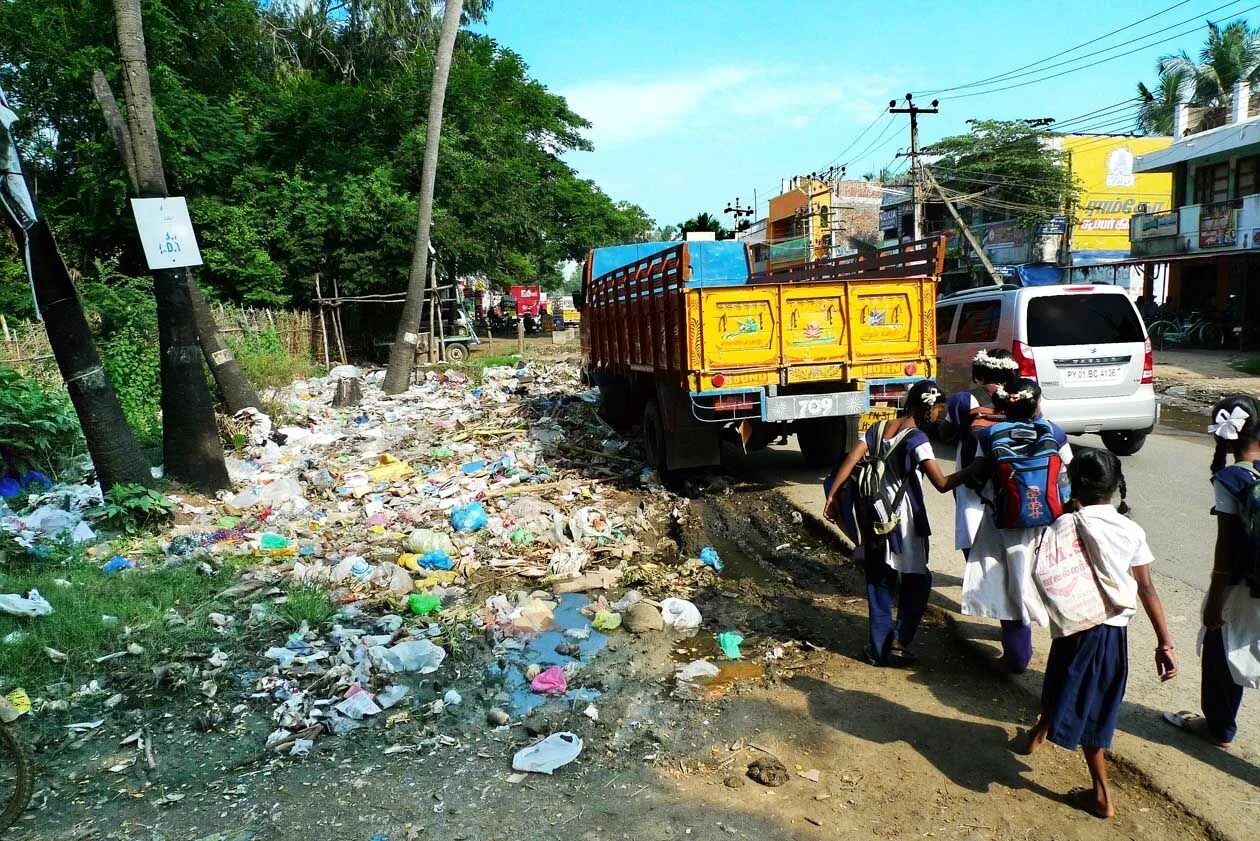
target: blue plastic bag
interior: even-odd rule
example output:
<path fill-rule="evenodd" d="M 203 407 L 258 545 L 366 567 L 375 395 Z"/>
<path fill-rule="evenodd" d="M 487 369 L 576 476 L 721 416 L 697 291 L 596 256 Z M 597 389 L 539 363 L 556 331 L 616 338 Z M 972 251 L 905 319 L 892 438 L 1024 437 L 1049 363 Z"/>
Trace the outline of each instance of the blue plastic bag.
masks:
<path fill-rule="evenodd" d="M 454 508 L 451 513 L 451 525 L 458 532 L 474 532 L 484 527 L 488 522 L 488 516 L 483 506 L 478 502 L 473 502 Z"/>
<path fill-rule="evenodd" d="M 24 489 L 29 491 L 40 490 L 50 490 L 54 484 L 50 478 L 38 471 L 32 470 L 26 473 L 21 479 L 21 484 Z"/>
<path fill-rule="evenodd" d="M 135 567 L 135 563 L 120 555 L 116 555 L 100 567 L 105 574 L 112 575 L 121 571 L 132 569 Z"/>
<path fill-rule="evenodd" d="M 0 498 L 10 498 L 18 495 L 22 490 L 21 486 L 17 480 L 9 477 L 0 477 Z"/>
<path fill-rule="evenodd" d="M 699 554 L 699 559 L 707 565 L 720 572 L 723 568 L 723 563 L 720 558 L 719 554 L 715 548 L 711 546 L 707 546 L 702 548 Z"/>
<path fill-rule="evenodd" d="M 426 553 L 417 559 L 417 563 L 424 568 L 440 570 L 452 570 L 454 565 L 452 560 L 446 552 L 438 549 Z"/>

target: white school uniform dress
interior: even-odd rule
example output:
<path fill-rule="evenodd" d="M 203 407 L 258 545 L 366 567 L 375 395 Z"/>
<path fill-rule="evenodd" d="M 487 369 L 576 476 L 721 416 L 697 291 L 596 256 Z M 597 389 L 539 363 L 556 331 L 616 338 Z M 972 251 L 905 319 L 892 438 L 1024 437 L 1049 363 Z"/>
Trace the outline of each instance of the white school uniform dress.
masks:
<path fill-rule="evenodd" d="M 972 546 L 985 510 L 985 504 L 978 491 L 964 484 L 954 488 L 955 508 L 955 549 L 968 551 Z M 956 463 L 959 470 L 969 466 L 976 457 L 978 446 L 970 427 L 971 413 L 981 405 L 973 393 L 965 392 L 950 398 L 949 405 L 950 420 L 961 430 Z"/>
<path fill-rule="evenodd" d="M 1225 622 L 1222 632 L 1227 661 L 1234 681 L 1238 685 L 1255 689 L 1260 688 L 1260 598 L 1252 597 L 1249 585 L 1243 583 L 1229 585 L 1225 591 L 1222 608 L 1222 617 Z M 1221 471 L 1214 482 L 1215 510 L 1218 514 L 1240 515 L 1241 511 L 1238 499 L 1230 486 L 1245 485 L 1249 476 L 1236 466 L 1230 466 Z M 1202 654 L 1203 632 L 1200 633 L 1199 653 Z"/>
<path fill-rule="evenodd" d="M 1049 618 L 1034 579 L 1034 555 L 1044 528 L 998 529 L 991 508 L 986 505 L 964 573 L 962 600 L 962 614 L 1047 626 Z M 1064 467 L 1072 461 L 1072 452 L 1065 433 L 1052 423 Z M 1065 469 L 1061 477 L 1061 496 L 1065 501 L 1070 494 Z"/>

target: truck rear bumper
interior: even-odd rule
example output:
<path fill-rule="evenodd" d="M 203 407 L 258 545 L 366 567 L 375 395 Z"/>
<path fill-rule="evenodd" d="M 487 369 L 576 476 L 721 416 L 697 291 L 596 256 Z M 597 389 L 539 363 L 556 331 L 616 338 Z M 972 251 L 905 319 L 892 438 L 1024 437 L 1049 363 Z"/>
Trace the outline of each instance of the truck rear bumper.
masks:
<path fill-rule="evenodd" d="M 814 394 L 771 397 L 763 396 L 761 420 L 768 422 L 780 422 L 794 420 L 865 414 L 870 408 L 869 394 L 865 391 L 851 391 L 826 394 Z"/>

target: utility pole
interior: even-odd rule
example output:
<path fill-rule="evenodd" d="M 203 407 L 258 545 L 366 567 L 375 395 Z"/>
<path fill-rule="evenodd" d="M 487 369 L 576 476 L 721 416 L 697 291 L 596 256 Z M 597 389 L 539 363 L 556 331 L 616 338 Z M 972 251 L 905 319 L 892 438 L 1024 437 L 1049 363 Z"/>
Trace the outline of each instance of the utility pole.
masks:
<path fill-rule="evenodd" d="M 930 108 L 922 108 L 915 105 L 911 93 L 905 95 L 906 108 L 896 108 L 897 100 L 889 100 L 889 114 L 908 114 L 910 118 L 910 152 L 900 153 L 898 157 L 910 157 L 912 162 L 913 182 L 913 239 L 917 241 L 923 238 L 923 203 L 922 196 L 924 185 L 919 159 L 918 132 L 918 115 L 923 114 L 939 114 L 939 100 L 932 100 Z"/>
<path fill-rule="evenodd" d="M 1064 224 L 1064 231 L 1062 235 L 1062 261 L 1067 270 L 1067 282 L 1071 282 L 1072 263 L 1071 242 L 1075 209 L 1072 192 L 1065 203 Z M 1073 161 L 1071 150 L 1066 153 L 1066 166 L 1069 184 L 1074 184 Z"/>
<path fill-rule="evenodd" d="M 923 171 L 927 183 L 936 190 L 947 210 L 959 225 L 960 230 L 979 258 L 994 283 L 1001 286 L 1003 282 L 985 251 L 981 242 L 971 230 L 969 226 L 950 200 L 945 196 L 933 173 L 925 167 Z"/>

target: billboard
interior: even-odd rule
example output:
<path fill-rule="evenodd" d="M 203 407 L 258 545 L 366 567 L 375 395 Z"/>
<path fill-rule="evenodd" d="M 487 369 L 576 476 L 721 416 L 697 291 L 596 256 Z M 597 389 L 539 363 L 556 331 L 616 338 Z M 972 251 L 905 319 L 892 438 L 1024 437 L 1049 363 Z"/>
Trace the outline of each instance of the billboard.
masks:
<path fill-rule="evenodd" d="M 1063 138 L 1063 150 L 1071 154 L 1072 171 L 1082 189 L 1079 199 L 1077 218 L 1072 235 L 1073 253 L 1097 251 L 1129 251 L 1130 217 L 1141 212 L 1158 213 L 1172 209 L 1172 176 L 1168 173 L 1133 173 L 1133 164 L 1136 156 L 1166 148 L 1172 143 L 1171 137 L 1111 137 L 1092 135 L 1070 135 Z"/>

